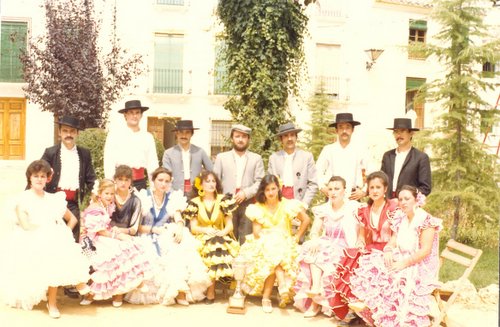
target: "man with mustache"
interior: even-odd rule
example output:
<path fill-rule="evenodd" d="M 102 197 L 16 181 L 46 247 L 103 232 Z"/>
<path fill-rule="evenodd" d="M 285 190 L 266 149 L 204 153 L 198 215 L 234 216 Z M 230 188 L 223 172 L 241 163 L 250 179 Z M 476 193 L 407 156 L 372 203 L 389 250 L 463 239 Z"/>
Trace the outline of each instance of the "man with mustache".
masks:
<path fill-rule="evenodd" d="M 124 116 L 127 126 L 119 129 L 113 129 L 108 133 L 104 149 L 104 173 L 106 178 L 113 179 L 116 167 L 122 165 L 126 165 L 132 168 L 133 174 L 132 178 L 133 186 L 138 190 L 145 189 L 147 185 L 147 180 L 151 181 L 151 176 L 153 172 L 159 165 L 155 142 L 152 134 L 140 128 L 140 120 L 142 119 L 144 111 L 148 110 L 150 107 L 143 106 L 139 100 L 132 100 L 125 102 L 125 108 L 118 110 Z"/>
<path fill-rule="evenodd" d="M 172 190 L 183 190 L 186 195 L 190 192 L 195 178 L 201 173 L 202 169 L 213 171 L 213 165 L 205 151 L 201 148 L 190 143 L 192 137 L 194 133 L 198 128 L 194 128 L 192 120 L 178 120 L 174 130 L 177 142 L 177 145 L 170 148 L 165 151 L 162 159 L 163 167 L 172 172 L 173 175 Z"/>
<path fill-rule="evenodd" d="M 386 128 L 392 131 L 397 144 L 397 148 L 385 152 L 383 156 L 381 170 L 385 172 L 389 178 L 389 182 L 386 196 L 389 198 L 395 198 L 403 185 L 410 185 L 415 187 L 426 196 L 431 193 L 431 174 L 430 161 L 428 155 L 412 146 L 412 139 L 414 132 L 420 130 L 417 128 L 412 128 L 412 120 L 408 118 L 394 118 L 393 128 Z"/>
<path fill-rule="evenodd" d="M 322 150 L 318 158 L 316 166 L 318 174 L 318 180 L 321 192 L 326 195 L 328 194 L 327 183 L 332 176 L 340 176 L 346 180 L 346 194 L 350 200 L 358 200 L 366 195 L 363 189 L 364 185 L 364 175 L 366 167 L 366 161 L 364 157 L 368 150 L 358 148 L 350 142 L 355 126 L 360 125 L 360 122 L 354 120 L 352 113 L 337 113 L 335 121 L 328 126 L 336 128 L 338 140 L 331 144 L 326 145 Z"/>
<path fill-rule="evenodd" d="M 79 205 L 87 194 L 92 190 L 96 177 L 92 163 L 90 151 L 87 149 L 76 145 L 76 140 L 80 129 L 80 125 L 78 119 L 68 116 L 64 116 L 58 121 L 59 127 L 59 136 L 62 142 L 46 149 L 41 158 L 49 163 L 53 171 L 51 179 L 46 186 L 46 191 L 50 193 L 54 193 L 58 191 L 62 191 L 66 193 L 67 208 L 71 211 L 78 221 L 73 230 L 73 235 L 77 243 L 79 241 L 80 231 L 80 212 Z M 79 298 L 79 293 L 73 288 L 65 288 L 64 293 L 68 296 L 74 298 Z"/>
<path fill-rule="evenodd" d="M 247 206 L 252 202 L 261 181 L 264 175 L 264 166 L 262 158 L 259 154 L 247 150 L 249 145 L 251 128 L 240 124 L 232 125 L 230 137 L 233 144 L 233 149 L 229 151 L 220 153 L 217 155 L 214 166 L 214 171 L 217 176 L 221 180 L 224 193 L 232 193 L 234 198 L 238 204 L 238 209 L 233 212 L 233 230 L 236 238 L 242 245 L 245 241 L 245 236 L 252 233 L 252 222 L 246 217 L 245 212 Z"/>
<path fill-rule="evenodd" d="M 316 167 L 312 153 L 308 152 L 296 147 L 298 134 L 303 129 L 296 128 L 293 123 L 289 122 L 280 126 L 276 135 L 279 138 L 282 145 L 282 150 L 275 152 L 270 156 L 268 166 L 268 173 L 278 176 L 282 182 L 282 193 L 285 198 L 290 199 L 297 199 L 309 206 L 318 189 L 316 177 Z"/>

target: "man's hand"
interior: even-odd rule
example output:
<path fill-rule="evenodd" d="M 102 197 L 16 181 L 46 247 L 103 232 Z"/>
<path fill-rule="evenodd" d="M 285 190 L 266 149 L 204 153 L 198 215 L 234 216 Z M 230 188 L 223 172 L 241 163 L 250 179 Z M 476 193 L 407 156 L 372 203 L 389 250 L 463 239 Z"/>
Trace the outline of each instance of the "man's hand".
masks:
<path fill-rule="evenodd" d="M 241 204 L 246 198 L 246 197 L 245 193 L 241 190 L 234 196 L 234 200 L 235 199 L 237 204 Z"/>

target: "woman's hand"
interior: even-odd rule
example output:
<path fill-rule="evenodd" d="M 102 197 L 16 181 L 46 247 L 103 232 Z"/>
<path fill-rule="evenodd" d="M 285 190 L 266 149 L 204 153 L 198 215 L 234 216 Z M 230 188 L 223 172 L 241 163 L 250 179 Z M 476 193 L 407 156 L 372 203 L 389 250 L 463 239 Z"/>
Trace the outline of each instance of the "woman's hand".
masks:
<path fill-rule="evenodd" d="M 408 260 L 406 259 L 398 261 L 392 263 L 392 265 L 390 269 L 390 271 L 397 272 L 402 270 L 408 266 Z"/>
<path fill-rule="evenodd" d="M 177 224 L 177 229 L 174 234 L 174 240 L 176 243 L 180 243 L 182 241 L 183 235 L 184 225 L 182 224 Z"/>
<path fill-rule="evenodd" d="M 320 245 L 317 239 L 315 239 L 312 243 L 309 248 L 309 256 L 316 257 L 317 253 L 318 254 L 320 247 Z"/>
<path fill-rule="evenodd" d="M 228 231 L 227 231 L 223 229 L 224 230 L 221 230 L 217 231 L 216 236 L 223 237 L 227 235 Z"/>
<path fill-rule="evenodd" d="M 384 262 L 386 267 L 391 268 L 393 265 L 393 255 L 392 251 L 384 251 Z"/>
<path fill-rule="evenodd" d="M 211 237 L 213 237 L 217 235 L 218 230 L 215 229 L 211 227 L 206 227 L 204 231 L 205 234 Z"/>

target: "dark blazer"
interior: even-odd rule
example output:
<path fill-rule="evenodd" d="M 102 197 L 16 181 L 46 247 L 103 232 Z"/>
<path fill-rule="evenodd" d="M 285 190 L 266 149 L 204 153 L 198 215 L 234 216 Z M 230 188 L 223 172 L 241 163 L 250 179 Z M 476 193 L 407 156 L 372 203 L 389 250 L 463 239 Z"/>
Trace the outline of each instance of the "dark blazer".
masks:
<path fill-rule="evenodd" d="M 398 184 L 396 188 L 396 192 L 397 194 L 403 185 L 409 185 L 417 187 L 425 196 L 431 193 L 431 174 L 430 161 L 428 155 L 421 151 L 413 147 L 412 147 L 409 152 L 402 167 L 398 180 Z M 382 161 L 381 170 L 387 174 L 389 178 L 389 183 L 387 193 L 388 198 L 392 197 L 393 182 L 396 153 L 396 149 L 392 149 L 384 153 Z"/>
<path fill-rule="evenodd" d="M 77 150 L 79 157 L 80 166 L 79 173 L 79 193 L 80 201 L 82 201 L 86 193 L 91 191 L 95 182 L 96 177 L 92 163 L 90 152 L 88 149 L 77 146 Z M 51 166 L 54 172 L 51 180 L 46 187 L 46 191 L 50 193 L 55 193 L 60 179 L 61 169 L 61 161 L 60 157 L 61 149 L 61 144 L 59 144 L 45 149 L 45 151 L 41 159 L 46 160 Z"/>

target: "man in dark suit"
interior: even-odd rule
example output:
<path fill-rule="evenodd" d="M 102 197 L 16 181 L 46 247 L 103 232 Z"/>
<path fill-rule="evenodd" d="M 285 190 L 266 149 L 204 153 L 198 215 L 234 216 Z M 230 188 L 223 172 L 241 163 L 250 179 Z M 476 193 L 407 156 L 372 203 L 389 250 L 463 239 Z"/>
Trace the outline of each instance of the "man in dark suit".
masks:
<path fill-rule="evenodd" d="M 76 146 L 76 139 L 80 129 L 78 119 L 64 115 L 59 121 L 59 136 L 62 142 L 46 149 L 41 159 L 46 160 L 51 166 L 53 170 L 52 178 L 46 187 L 46 191 L 52 193 L 59 191 L 63 191 L 66 193 L 67 207 L 75 216 L 79 220 L 73 231 L 74 238 L 78 243 L 80 231 L 80 218 L 79 201 L 83 200 L 86 194 L 92 190 L 96 177 L 92 163 L 89 149 Z"/>
<path fill-rule="evenodd" d="M 59 127 L 59 135 L 61 143 L 45 149 L 41 159 L 45 160 L 51 165 L 53 172 L 52 177 L 46 187 L 46 191 L 50 193 L 54 193 L 58 191 L 62 191 L 66 193 L 67 208 L 71 211 L 78 221 L 73 230 L 73 235 L 77 243 L 79 241 L 80 231 L 80 215 L 79 202 L 83 201 L 85 195 L 92 190 L 96 177 L 92 163 L 90 152 L 88 149 L 76 146 L 76 139 L 80 130 L 78 118 L 64 116 L 58 121 Z M 64 293 L 68 296 L 74 298 L 78 298 L 80 293 L 74 288 L 65 288 Z"/>
<path fill-rule="evenodd" d="M 411 119 L 405 118 L 395 118 L 393 127 L 388 129 L 393 131 L 394 138 L 397 144 L 397 148 L 385 152 L 383 156 L 381 170 L 385 172 L 389 178 L 389 183 L 386 196 L 389 198 L 395 198 L 403 185 L 411 185 L 415 187 L 426 196 L 431 193 L 431 174 L 430 161 L 428 155 L 412 146 L 412 139 L 414 132 L 420 130 L 417 128 L 412 128 L 412 123 Z"/>

